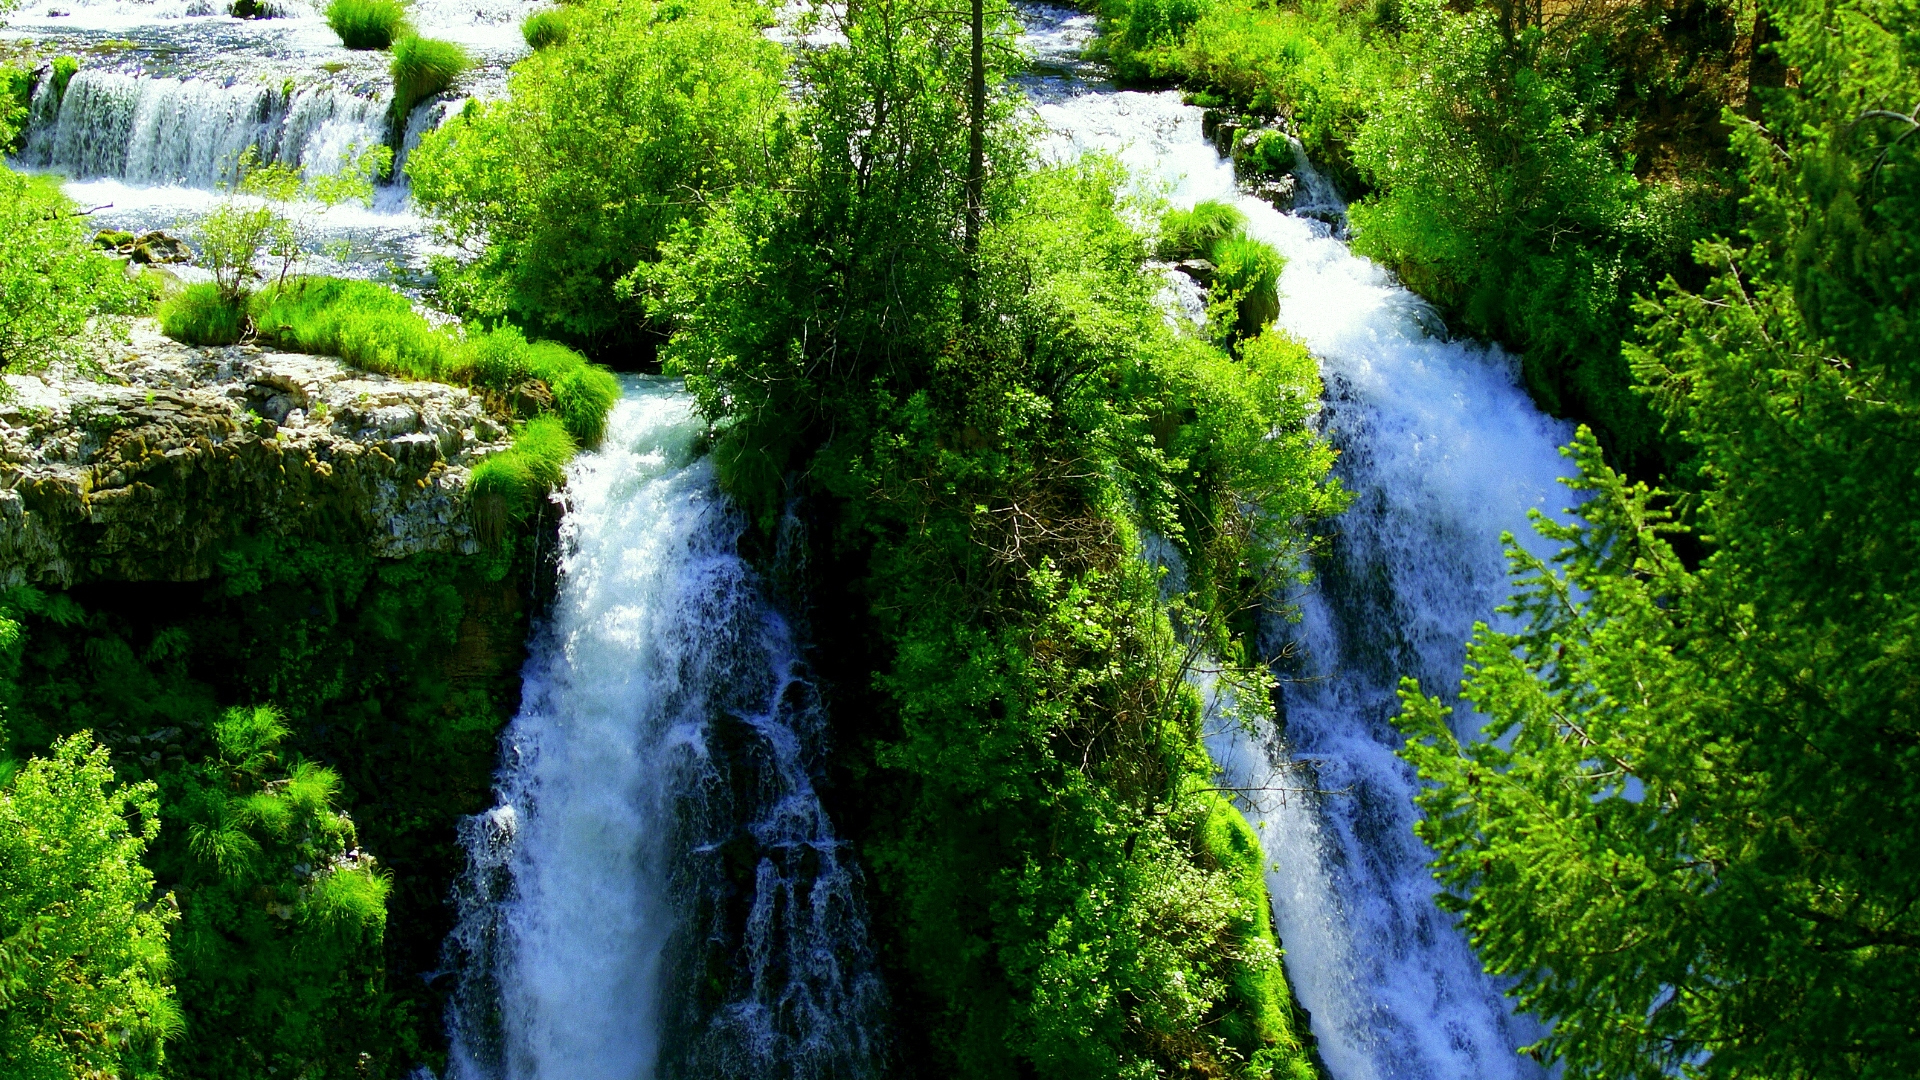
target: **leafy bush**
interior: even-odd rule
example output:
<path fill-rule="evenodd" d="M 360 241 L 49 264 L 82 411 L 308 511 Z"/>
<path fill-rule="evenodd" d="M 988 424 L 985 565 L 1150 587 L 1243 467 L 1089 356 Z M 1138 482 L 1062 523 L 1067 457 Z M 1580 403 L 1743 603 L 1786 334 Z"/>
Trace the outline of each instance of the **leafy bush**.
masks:
<path fill-rule="evenodd" d="M 450 88 L 458 77 L 472 66 L 472 60 L 461 47 L 453 43 L 409 34 L 393 45 L 390 71 L 393 83 L 392 117 L 395 124 L 403 129 L 406 118 L 419 103 Z"/>
<path fill-rule="evenodd" d="M 329 25 L 348 49 L 375 50 L 386 49 L 406 36 L 407 24 L 405 5 L 399 0 L 330 0 L 325 13 Z"/>
<path fill-rule="evenodd" d="M 167 908 L 156 903 L 154 877 L 141 860 L 161 830 L 154 784 L 116 784 L 108 750 L 84 732 L 59 740 L 49 756 L 32 758 L 0 788 L 0 1071 L 17 1080 L 62 1080 L 87 1074 L 157 1080 L 164 1040 L 181 1032 L 180 1013 L 168 983 Z"/>
<path fill-rule="evenodd" d="M 1244 214 L 1230 204 L 1209 200 L 1198 203 L 1189 210 L 1170 209 L 1162 217 L 1156 243 L 1156 254 L 1165 259 L 1212 258 L 1213 246 L 1220 240 L 1238 234 L 1244 227 L 1246 220 Z"/>
<path fill-rule="evenodd" d="M 561 9 L 548 9 L 534 12 L 525 19 L 522 25 L 523 38 L 531 49 L 539 50 L 566 43 L 570 35 L 570 18 L 567 12 Z"/>
<path fill-rule="evenodd" d="M 386 1003 L 380 976 L 390 879 L 360 847 L 354 822 L 337 808 L 342 781 L 335 771 L 286 755 L 281 748 L 292 732 L 278 710 L 264 706 L 227 709 L 211 726 L 213 755 L 165 777 L 169 838 L 158 859 L 182 897 L 174 952 L 184 1011 L 195 1038 L 176 1048 L 169 1067 L 178 1075 L 228 1078 L 272 1075 L 261 1067 L 354 1072 L 362 1027 L 380 1027 Z"/>
<path fill-rule="evenodd" d="M 188 286 L 162 302 L 156 314 L 163 334 L 184 343 L 202 346 L 225 346 L 237 343 L 247 330 L 247 314 L 245 304 L 227 297 L 216 282 L 200 282 Z"/>
<path fill-rule="evenodd" d="M 566 11 L 577 46 L 542 50 L 515 66 L 510 100 L 475 104 L 424 139 L 407 161 L 415 199 L 446 239 L 484 253 L 470 265 L 440 265 L 442 299 L 454 312 L 491 323 L 506 317 L 543 337 L 559 338 L 600 358 L 649 359 L 658 336 L 639 301 L 616 292 L 615 282 L 658 255 L 660 244 L 732 187 L 765 174 L 785 103 L 786 53 L 761 33 L 759 6 L 735 0 L 676 0 L 672 2 L 591 0 Z"/>
<path fill-rule="evenodd" d="M 56 181 L 29 179 L 0 165 L 0 369 L 16 369 L 42 363 L 56 355 L 62 344 L 81 332 L 95 316 L 133 313 L 148 301 L 146 289 L 126 278 L 121 264 L 105 257 L 90 243 L 82 219 L 73 215 L 71 203 L 59 192 Z"/>
<path fill-rule="evenodd" d="M 1221 325 L 1221 330 L 1242 338 L 1256 336 L 1277 318 L 1279 311 L 1277 283 L 1285 261 L 1273 247 L 1257 240 L 1237 235 L 1217 240 L 1210 252 L 1215 268 L 1210 287 L 1210 315 Z"/>

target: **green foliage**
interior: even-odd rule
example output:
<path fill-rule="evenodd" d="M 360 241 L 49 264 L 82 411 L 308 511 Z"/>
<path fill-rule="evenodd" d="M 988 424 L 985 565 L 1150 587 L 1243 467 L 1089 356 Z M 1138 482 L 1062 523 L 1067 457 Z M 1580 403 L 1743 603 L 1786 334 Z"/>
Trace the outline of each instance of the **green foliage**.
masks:
<path fill-rule="evenodd" d="M 543 386 L 551 397 L 550 410 L 578 445 L 597 446 L 604 431 L 606 417 L 621 394 L 618 380 L 604 368 L 588 363 L 580 354 L 554 342 L 528 342 L 519 329 L 508 324 L 491 333 L 473 336 L 448 374 L 455 380 L 504 396 L 533 382 Z"/>
<path fill-rule="evenodd" d="M 1210 252 L 1215 268 L 1211 281 L 1209 299 L 1209 319 L 1219 326 L 1223 337 L 1255 337 L 1278 317 L 1277 283 L 1285 261 L 1269 244 L 1243 236 L 1229 236 L 1216 242 Z"/>
<path fill-rule="evenodd" d="M 518 699 L 527 545 L 506 544 L 481 556 L 384 560 L 316 543 L 264 538 L 222 553 L 216 578 L 204 583 L 122 583 L 86 594 L 84 610 L 68 595 L 15 590 L 3 600 L 20 634 L 0 635 L 0 685 L 7 689 L 6 742 L 34 752 L 83 727 L 97 730 L 122 780 L 156 779 L 166 824 L 148 856 L 182 914 L 174 929 L 173 966 L 187 1023 L 167 1040 L 166 1075 L 211 1080 L 296 1075 L 396 1077 L 434 1059 L 443 1003 L 421 976 L 435 969 L 451 916 L 445 897 L 465 858 L 455 842 L 456 819 L 487 807 L 498 732 Z M 262 699 L 282 703 L 279 711 L 225 705 Z M 149 917 L 172 916 L 166 900 Z"/>
<path fill-rule="evenodd" d="M 217 282 L 201 282 L 190 285 L 163 301 L 155 312 L 162 332 L 174 339 L 188 344 L 206 346 L 224 346 L 236 343 L 246 334 L 247 314 L 243 304 L 227 297 Z"/>
<path fill-rule="evenodd" d="M 565 43 L 569 40 L 571 17 L 565 9 L 543 9 L 532 13 L 522 22 L 522 35 L 528 46 L 536 51 Z"/>
<path fill-rule="evenodd" d="M 1230 204 L 1210 200 L 1200 202 L 1188 210 L 1171 209 L 1162 215 L 1155 247 L 1156 254 L 1163 259 L 1213 258 L 1214 245 L 1225 238 L 1239 235 L 1245 226 L 1245 215 Z"/>
<path fill-rule="evenodd" d="M 1011 117 L 1016 100 L 993 71 L 986 224 L 973 277 L 957 245 L 965 160 L 965 24 L 928 5 L 883 1 L 834 17 L 846 43 L 802 53 L 798 144 L 777 184 L 738 190 L 635 275 L 634 285 L 675 333 L 665 353 L 709 418 L 722 481 L 767 529 L 788 496 L 802 493 L 831 526 L 821 556 L 845 572 L 844 596 L 822 604 L 823 656 L 854 656 L 835 683 L 870 692 L 837 710 L 835 780 L 861 792 L 840 809 L 874 879 L 874 922 L 899 995 L 922 1003 L 902 1023 L 903 1050 L 950 1076 L 1121 1077 L 1189 1070 L 1217 1076 L 1298 1076 L 1308 1069 L 1281 983 L 1257 861 L 1210 824 L 1212 767 L 1199 741 L 1201 698 L 1186 679 L 1194 655 L 1216 654 L 1252 711 L 1268 700 L 1258 665 L 1248 665 L 1232 617 L 1293 579 L 1305 541 L 1298 524 L 1343 502 L 1325 480 L 1332 456 L 1304 425 L 1319 383 L 1304 349 L 1271 335 L 1248 343 L 1240 360 L 1167 324 L 1112 163 L 1034 170 Z M 1170 539 L 1186 563 L 1185 583 L 1169 606 L 1136 538 L 1145 531 Z"/>
<path fill-rule="evenodd" d="M 469 488 L 482 514 L 503 514 L 510 520 L 523 521 L 533 514 L 540 502 L 564 481 L 564 467 L 576 451 L 576 444 L 563 422 L 556 417 L 544 416 L 530 421 L 518 432 L 510 449 L 490 456 L 474 467 Z"/>
<path fill-rule="evenodd" d="M 143 1080 L 160 1076 L 163 1042 L 181 1031 L 180 1014 L 168 982 L 167 928 L 172 912 L 155 902 L 153 877 L 140 860 L 161 830 L 153 783 L 115 784 L 108 752 L 83 731 L 57 742 L 49 756 L 32 758 L 0 791 L 0 1068 L 18 1080 L 67 1080 L 75 1076 L 108 1075 Z"/>
<path fill-rule="evenodd" d="M 406 6 L 399 0 L 330 0 L 325 11 L 326 21 L 348 49 L 376 50 L 387 49 L 407 34 Z"/>
<path fill-rule="evenodd" d="M 393 96 L 390 115 L 397 129 L 403 128 L 406 118 L 418 104 L 449 89 L 457 78 L 472 66 L 472 60 L 458 44 L 408 33 L 393 44 L 390 71 L 393 84 Z"/>
<path fill-rule="evenodd" d="M 83 221 L 54 184 L 37 182 L 0 166 L 0 370 L 31 368 L 52 359 L 97 316 L 133 313 L 148 301 L 145 290 L 124 276 L 121 264 L 107 258 L 91 245 Z"/>
<path fill-rule="evenodd" d="M 359 1054 L 370 1033 L 391 1022 L 383 990 L 381 948 L 391 881 L 358 846 L 353 822 L 336 808 L 342 790 L 339 774 L 306 760 L 282 760 L 280 747 L 292 732 L 279 711 L 263 706 L 229 709 L 211 725 L 212 756 L 165 776 L 166 817 L 176 824 L 155 860 L 181 898 L 181 919 L 173 938 L 176 975 L 192 1039 L 177 1043 L 169 1068 L 173 1075 L 232 1078 L 309 1073 L 348 1075 L 371 1064 Z"/>
<path fill-rule="evenodd" d="M 762 7 L 732 0 L 661 3 L 596 0 L 567 8 L 572 35 L 515 66 L 510 100 L 474 105 L 427 137 L 407 161 L 415 199 L 446 238 L 478 256 L 468 264 L 440 266 L 442 297 L 457 313 L 491 322 L 506 317 L 542 336 L 556 337 L 606 359 L 647 359 L 657 336 L 639 304 L 615 293 L 614 282 L 659 255 L 660 246 L 680 223 L 695 220 L 734 186 L 764 175 L 785 105 L 786 54 L 761 34 Z"/>
<path fill-rule="evenodd" d="M 261 290 L 251 301 L 252 316 L 260 336 L 287 349 L 336 356 L 362 369 L 409 379 L 445 379 L 461 346 L 459 340 L 415 311 L 409 299 L 380 283 L 327 277 L 300 277 Z"/>
<path fill-rule="evenodd" d="M 81 67 L 81 62 L 78 58 L 68 55 L 62 55 L 54 58 L 50 63 L 50 75 L 53 92 L 57 99 L 62 98 L 71 79 Z"/>
<path fill-rule="evenodd" d="M 1696 455 L 1685 501 L 1625 481 L 1584 431 L 1573 449 L 1586 499 L 1572 525 L 1536 524 L 1561 550 L 1547 563 L 1513 548 L 1515 631 L 1477 629 L 1464 692 L 1498 741 L 1460 743 L 1441 703 L 1407 688 L 1402 722 L 1412 737 L 1405 753 L 1429 782 L 1421 833 L 1438 855 L 1437 871 L 1489 969 L 1514 979 L 1521 1003 L 1552 1021 L 1543 1049 L 1573 1077 L 1901 1077 L 1920 1069 L 1920 860 L 1913 820 L 1920 803 L 1920 728 L 1911 658 L 1920 650 L 1919 412 L 1909 335 L 1916 308 L 1909 270 L 1920 258 L 1911 212 L 1920 189 L 1920 148 L 1900 139 L 1913 124 L 1873 114 L 1920 98 L 1910 19 L 1879 7 L 1790 2 L 1769 9 L 1784 38 L 1775 48 L 1801 80 L 1761 98 L 1766 126 L 1743 126 L 1736 138 L 1751 186 L 1746 248 L 1704 244 L 1698 254 L 1714 275 L 1697 293 L 1674 286 L 1643 304 L 1633 372 Z M 1674 553 L 1675 533 L 1705 549 L 1693 566 Z"/>

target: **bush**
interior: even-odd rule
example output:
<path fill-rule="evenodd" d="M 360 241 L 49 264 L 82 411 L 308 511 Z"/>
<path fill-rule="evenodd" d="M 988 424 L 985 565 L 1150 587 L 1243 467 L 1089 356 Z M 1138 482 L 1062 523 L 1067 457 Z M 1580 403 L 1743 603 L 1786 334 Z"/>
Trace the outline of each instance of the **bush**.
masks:
<path fill-rule="evenodd" d="M 471 67 L 472 61 L 462 48 L 452 43 L 409 34 L 394 44 L 390 70 L 394 89 L 392 117 L 397 125 L 404 126 L 406 118 L 419 103 L 448 89 L 458 77 Z"/>
<path fill-rule="evenodd" d="M 225 295 L 217 283 L 203 282 L 190 285 L 161 304 L 157 315 L 163 334 L 183 343 L 202 346 L 226 346 L 238 342 L 246 331 L 246 305 Z"/>
<path fill-rule="evenodd" d="M 1245 224 L 1244 214 L 1232 205 L 1211 200 L 1198 203 L 1189 210 L 1171 209 L 1163 216 L 1155 251 L 1161 259 L 1211 258 L 1214 245 L 1220 240 L 1239 233 Z"/>
<path fill-rule="evenodd" d="M 604 429 L 605 417 L 619 397 L 619 382 L 609 371 L 589 364 L 579 353 L 553 342 L 529 343 L 519 329 L 510 325 L 471 340 L 451 373 L 455 379 L 486 390 L 505 395 L 529 380 L 541 380 L 551 393 L 551 412 L 560 419 L 571 437 L 583 446 L 597 443 Z"/>
<path fill-rule="evenodd" d="M 51 358 L 64 342 L 81 332 L 95 315 L 131 313 L 148 301 L 144 288 L 126 278 L 121 264 L 105 257 L 90 244 L 85 227 L 53 181 L 26 178 L 0 165 L 0 369 L 39 363 Z"/>
<path fill-rule="evenodd" d="M 533 12 L 522 24 L 523 37 L 529 47 L 538 50 L 566 43 L 570 35 L 570 19 L 565 11 L 556 9 Z"/>
<path fill-rule="evenodd" d="M 326 10 L 326 17 L 329 25 L 348 49 L 365 50 L 387 49 L 404 37 L 406 28 L 406 9 L 399 0 L 331 0 Z"/>
<path fill-rule="evenodd" d="M 457 313 L 494 322 L 504 318 L 602 357 L 649 357 L 657 337 L 638 299 L 618 292 L 615 284 L 638 265 L 658 258 L 660 245 L 680 223 L 695 219 L 726 190 L 764 175 L 772 162 L 768 142 L 784 110 L 787 58 L 781 47 L 761 35 L 756 7 L 736 0 L 638 1 L 617 6 L 597 1 L 565 9 L 570 34 L 593 47 L 546 48 L 516 65 L 511 100 L 475 105 L 425 137 L 406 162 L 414 198 L 445 238 L 485 253 L 473 263 L 440 268 L 442 295 Z"/>

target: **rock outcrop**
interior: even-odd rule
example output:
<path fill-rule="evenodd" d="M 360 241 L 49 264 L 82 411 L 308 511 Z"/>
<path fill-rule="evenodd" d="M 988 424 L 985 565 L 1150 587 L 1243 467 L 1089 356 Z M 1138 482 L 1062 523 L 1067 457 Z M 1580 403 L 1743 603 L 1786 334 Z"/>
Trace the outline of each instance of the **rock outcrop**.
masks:
<path fill-rule="evenodd" d="M 198 580 L 213 574 L 218 552 L 239 537 L 263 534 L 310 537 L 359 545 L 378 557 L 479 550 L 465 489 L 473 464 L 511 444 L 505 423 L 488 414 L 477 394 L 441 383 L 403 381 L 358 371 L 335 359 L 245 347 L 197 348 L 175 344 L 142 319 L 98 381 L 67 371 L 5 377 L 9 392 L 0 403 L 0 587 L 31 585 L 62 588 L 95 580 Z"/>

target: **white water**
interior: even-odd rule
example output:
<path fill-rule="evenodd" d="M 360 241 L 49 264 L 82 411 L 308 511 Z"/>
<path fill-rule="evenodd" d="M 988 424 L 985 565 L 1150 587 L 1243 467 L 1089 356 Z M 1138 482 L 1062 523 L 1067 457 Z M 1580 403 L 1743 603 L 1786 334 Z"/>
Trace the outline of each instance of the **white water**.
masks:
<path fill-rule="evenodd" d="M 872 1071 L 885 998 L 871 966 L 856 870 L 834 837 L 807 774 L 825 724 L 792 632 L 734 547 L 744 522 L 716 490 L 709 461 L 691 456 L 700 427 L 677 381 L 633 378 L 614 411 L 603 450 L 581 456 L 569 472 L 557 600 L 525 671 L 522 710 L 504 735 L 498 806 L 465 828 L 471 869 L 461 891 L 462 919 L 448 949 L 462 980 L 451 1019 L 451 1076 L 463 1080 L 642 1080 L 664 1070 L 718 1076 L 858 1078 Z"/>
<path fill-rule="evenodd" d="M 1058 158 L 1096 151 L 1118 156 L 1145 189 L 1181 206 L 1212 198 L 1235 203 L 1249 217 L 1248 231 L 1286 256 L 1279 326 L 1304 341 L 1318 359 L 1327 390 L 1320 423 L 1342 453 L 1337 472 L 1358 500 L 1339 521 L 1298 626 L 1273 619 L 1265 633 L 1273 652 L 1291 642 L 1304 660 L 1282 674 L 1283 736 L 1256 740 L 1224 724 L 1209 739 L 1228 783 L 1251 787 L 1306 787 L 1339 794 L 1259 793 L 1249 809 L 1271 857 L 1269 884 L 1289 975 L 1334 1080 L 1492 1080 L 1539 1076 L 1540 1068 L 1514 1051 L 1539 1035 L 1536 1022 L 1512 1015 L 1496 984 L 1484 974 L 1453 919 L 1435 907 L 1427 851 L 1412 833 L 1417 780 L 1393 752 L 1403 740 L 1390 724 L 1399 675 L 1416 674 L 1430 692 L 1457 693 L 1466 639 L 1475 620 L 1491 619 L 1507 588 L 1500 533 L 1531 537 L 1526 511 L 1560 509 L 1569 426 L 1540 414 L 1518 384 L 1513 362 L 1496 350 L 1429 335 L 1438 322 L 1424 304 L 1334 235 L 1343 210 L 1327 182 L 1303 168 L 1302 214 L 1284 214 L 1236 191 L 1233 170 L 1201 135 L 1201 110 L 1182 105 L 1176 93 L 1117 92 L 1076 78 L 1037 85 L 1033 96 Z M 1084 39 L 1083 17 L 1039 8 L 1040 48 L 1065 49 Z M 1459 733 L 1471 735 L 1479 720 L 1466 714 Z"/>

